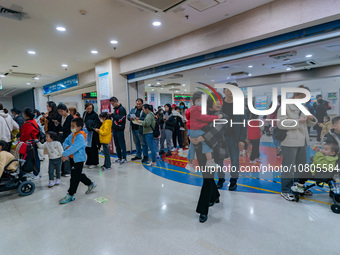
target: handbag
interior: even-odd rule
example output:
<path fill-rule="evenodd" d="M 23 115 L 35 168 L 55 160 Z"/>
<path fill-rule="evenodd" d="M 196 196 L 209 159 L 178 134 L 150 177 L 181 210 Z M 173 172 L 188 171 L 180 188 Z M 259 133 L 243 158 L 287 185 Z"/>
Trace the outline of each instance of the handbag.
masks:
<path fill-rule="evenodd" d="M 280 128 L 276 127 L 273 130 L 273 135 L 275 139 L 281 142 L 286 139 L 287 135 L 287 131 L 289 130 L 278 129 Z M 299 113 L 299 118 L 301 115 L 301 110 Z"/>
<path fill-rule="evenodd" d="M 4 121 L 5 121 L 8 128 L 10 132 L 11 136 L 11 141 L 15 140 L 16 138 L 17 137 L 13 134 L 13 130 L 11 130 L 5 118 L 4 117 Z"/>

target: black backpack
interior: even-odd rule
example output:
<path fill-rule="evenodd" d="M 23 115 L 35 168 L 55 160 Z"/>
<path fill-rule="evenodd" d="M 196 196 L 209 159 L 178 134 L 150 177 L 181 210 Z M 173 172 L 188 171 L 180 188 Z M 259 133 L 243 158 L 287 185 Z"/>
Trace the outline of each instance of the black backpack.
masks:
<path fill-rule="evenodd" d="M 155 121 L 155 126 L 151 129 L 153 129 L 153 134 L 154 138 L 158 138 L 160 135 L 160 129 L 159 125 L 157 121 Z"/>
<path fill-rule="evenodd" d="M 32 123 L 30 122 L 26 122 L 29 123 L 37 130 L 38 130 L 38 134 L 37 137 L 40 142 L 43 143 L 46 141 L 46 137 L 45 135 L 41 130 L 39 126 L 37 127 Z M 32 135 L 31 136 L 32 138 Z"/>

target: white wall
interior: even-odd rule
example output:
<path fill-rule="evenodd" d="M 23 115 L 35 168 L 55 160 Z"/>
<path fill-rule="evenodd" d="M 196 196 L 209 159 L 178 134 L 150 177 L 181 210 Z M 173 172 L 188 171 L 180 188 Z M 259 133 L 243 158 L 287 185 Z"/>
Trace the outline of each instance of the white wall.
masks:
<path fill-rule="evenodd" d="M 9 110 L 13 108 L 12 97 L 0 97 L 0 103 L 2 103 L 4 107 L 5 108 Z"/>
<path fill-rule="evenodd" d="M 35 108 L 39 110 L 41 112 L 47 112 L 47 109 L 46 104 L 48 100 L 47 96 L 45 96 L 44 97 L 42 88 L 35 88 L 34 92 L 35 100 Z"/>
<path fill-rule="evenodd" d="M 84 111 L 84 104 L 82 99 L 82 95 L 78 95 L 80 94 L 71 96 L 58 95 L 54 96 L 50 96 L 50 101 L 54 101 L 57 105 L 60 103 L 69 103 L 72 105 L 78 106 L 77 107 L 78 112 L 82 115 Z"/>

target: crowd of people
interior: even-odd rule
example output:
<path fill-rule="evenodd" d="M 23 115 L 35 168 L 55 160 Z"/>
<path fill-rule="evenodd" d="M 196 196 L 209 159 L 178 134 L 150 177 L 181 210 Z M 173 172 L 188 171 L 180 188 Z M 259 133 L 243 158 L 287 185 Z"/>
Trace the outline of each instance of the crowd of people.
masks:
<path fill-rule="evenodd" d="M 309 102 L 305 105 L 312 115 L 306 116 L 294 105 L 288 105 L 286 115 L 281 115 L 280 106 L 281 100 L 278 96 L 278 106 L 268 119 L 279 119 L 276 123 L 267 121 L 267 116 L 260 117 L 253 114 L 245 107 L 245 115 L 233 115 L 233 95 L 229 89 L 223 89 L 224 96 L 217 94 L 207 99 L 207 115 L 202 115 L 202 92 L 195 92 L 192 97 L 192 105 L 188 110 L 183 101 L 178 105 L 169 103 L 155 109 L 151 104 L 144 104 L 143 99 L 137 98 L 135 106 L 128 113 L 116 97 L 110 97 L 110 103 L 113 108 L 112 113 L 103 112 L 98 115 L 94 110 L 94 104 L 85 103 L 85 111 L 82 116 L 72 107 L 68 108 L 63 104 L 56 105 L 53 101 L 47 102 L 47 113 L 41 113 L 35 109 L 27 108 L 21 111 L 15 108 L 11 110 L 12 117 L 0 102 L 0 130 L 1 150 L 9 152 L 20 143 L 27 143 L 31 145 L 33 162 L 33 174 L 28 178 L 35 180 L 40 178 L 40 160 L 47 153 L 49 160 L 49 188 L 60 184 L 62 176 L 71 176 L 70 187 L 67 194 L 59 203 L 73 202 L 79 181 L 88 186 L 87 194 L 97 186 L 82 172 L 84 166 L 94 170 L 99 164 L 99 151 L 102 146 L 105 159 L 101 170 L 106 171 L 111 169 L 111 159 L 109 145 L 113 137 L 117 158 L 113 163 L 123 165 L 127 163 L 127 153 L 125 135 L 126 122 L 128 122 L 137 154 L 130 160 L 139 160 L 148 166 L 156 166 L 156 161 L 164 155 L 171 156 L 173 152 L 181 152 L 188 149 L 186 170 L 194 172 L 204 166 L 211 167 L 223 166 L 225 158 L 230 158 L 230 180 L 228 190 L 236 191 L 239 174 L 239 157 L 246 155 L 250 157 L 249 164 L 260 162 L 260 141 L 262 134 L 272 135 L 277 157 L 282 157 L 282 167 L 297 166 L 307 164 L 307 145 L 309 141 L 310 127 L 315 127 L 318 142 L 323 136 L 326 142 L 313 159 L 314 165 L 326 161 L 328 167 L 335 167 L 339 160 L 340 132 L 340 117 L 330 119 L 326 111 L 330 109 L 329 103 L 319 95 L 315 104 L 311 106 Z M 225 172 L 217 170 L 218 182 L 214 181 L 215 171 L 202 171 L 203 183 L 196 211 L 200 215 L 199 220 L 204 223 L 207 219 L 209 207 L 219 202 L 219 191 L 226 181 Z M 281 196 L 289 201 L 295 201 L 292 192 L 302 192 L 304 183 L 310 176 L 294 176 L 292 172 L 281 172 Z M 249 125 L 213 125 L 215 119 L 224 119 L 231 120 L 235 123 L 244 123 L 250 119 Z M 295 128 L 281 125 L 281 120 L 296 120 L 298 124 Z M 294 93 L 294 98 L 300 99 L 306 96 L 302 93 Z M 283 130 L 284 137 L 276 135 Z M 0 160 L 6 161 L 5 156 L 0 155 Z M 229 85 L 238 86 L 235 82 Z M 194 163 L 197 157 L 198 166 Z M 218 99 L 223 98 L 222 104 Z M 260 123 L 264 123 L 262 129 Z M 5 166 L 3 161 L 0 165 Z"/>

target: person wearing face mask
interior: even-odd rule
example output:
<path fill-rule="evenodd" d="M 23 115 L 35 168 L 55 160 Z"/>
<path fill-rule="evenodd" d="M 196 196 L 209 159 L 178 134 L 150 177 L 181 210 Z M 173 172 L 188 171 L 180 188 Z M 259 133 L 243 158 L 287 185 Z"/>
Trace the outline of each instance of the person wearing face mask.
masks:
<path fill-rule="evenodd" d="M 99 115 L 100 120 L 102 124 L 99 130 L 97 127 L 95 130 L 99 135 L 100 142 L 103 147 L 103 151 L 105 159 L 104 164 L 102 168 L 103 171 L 112 169 L 111 168 L 111 160 L 110 156 L 109 143 L 111 142 L 112 136 L 111 130 L 112 124 L 112 122 L 108 113 L 104 112 Z"/>
<path fill-rule="evenodd" d="M 321 94 L 316 96 L 316 100 L 317 100 L 313 105 L 313 106 L 315 110 L 315 116 L 317 120 L 319 123 L 323 123 L 323 120 L 326 115 L 327 117 L 327 111 L 331 109 L 331 107 L 329 104 L 329 102 L 322 99 L 322 95 Z M 315 125 L 314 128 L 317 132 L 317 141 L 320 142 L 321 140 L 321 135 L 322 127 L 318 126 L 320 125 Z"/>

